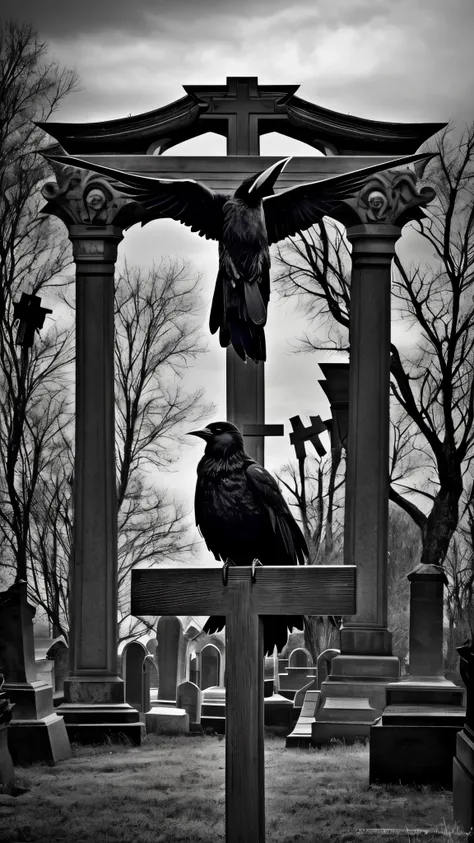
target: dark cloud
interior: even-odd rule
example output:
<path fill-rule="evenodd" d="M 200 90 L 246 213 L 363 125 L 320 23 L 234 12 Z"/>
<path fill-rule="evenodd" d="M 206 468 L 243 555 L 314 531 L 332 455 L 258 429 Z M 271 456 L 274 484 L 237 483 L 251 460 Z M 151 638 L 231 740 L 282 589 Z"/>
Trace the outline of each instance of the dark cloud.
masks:
<path fill-rule="evenodd" d="M 32 24 L 45 38 L 63 38 L 71 40 L 87 33 L 98 34 L 105 31 L 112 34 L 117 32 L 134 37 L 140 34 L 149 34 L 151 29 L 164 34 L 174 24 L 173 28 L 179 27 L 183 40 L 192 39 L 197 27 L 201 28 L 209 17 L 232 17 L 237 6 L 233 3 L 216 0 L 136 0 L 132 3 L 114 0 L 83 0 L 79 3 L 65 3 L 59 0 L 2 0 L 2 15 L 4 19 L 22 20 Z M 238 0 L 239 15 L 245 16 L 258 10 L 262 14 L 287 7 L 287 0 L 257 0 Z"/>

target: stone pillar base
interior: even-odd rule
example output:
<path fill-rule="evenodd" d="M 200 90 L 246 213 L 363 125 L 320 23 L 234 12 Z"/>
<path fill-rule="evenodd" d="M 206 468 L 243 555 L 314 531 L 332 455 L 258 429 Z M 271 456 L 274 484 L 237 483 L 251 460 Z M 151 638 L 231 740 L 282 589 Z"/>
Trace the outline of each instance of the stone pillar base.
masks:
<path fill-rule="evenodd" d="M 109 741 L 119 742 L 123 737 L 127 738 L 135 744 L 140 746 L 143 730 L 143 726 L 139 718 L 139 712 L 126 703 L 108 704 L 65 703 L 56 708 L 57 713 L 63 716 L 66 728 L 70 741 L 84 745 L 102 743 Z"/>
<path fill-rule="evenodd" d="M 31 720 L 12 720 L 9 725 L 8 732 L 8 746 L 14 765 L 27 765 L 41 761 L 53 764 L 71 757 L 71 748 L 63 717 L 58 716 L 55 712 L 39 719 Z"/>
<path fill-rule="evenodd" d="M 468 833 L 474 826 L 474 734 L 465 728 L 457 734 L 456 743 L 456 755 L 453 761 L 453 820 L 459 824 Z"/>
<path fill-rule="evenodd" d="M 361 738 L 367 738 L 370 734 L 370 727 L 381 714 L 385 703 L 385 689 L 388 683 L 399 676 L 399 660 L 393 656 L 361 656 L 341 654 L 332 659 L 331 674 L 321 685 L 321 701 L 316 713 L 316 719 L 312 726 L 312 744 L 317 746 L 326 743 L 333 738 L 343 739 L 347 742 L 353 742 Z"/>
<path fill-rule="evenodd" d="M 63 718 L 53 708 L 53 687 L 41 681 L 13 682 L 5 683 L 3 689 L 13 705 L 13 715 L 8 728 L 8 745 L 14 764 L 28 764 L 40 761 L 55 763 L 71 756 L 71 750 Z"/>
<path fill-rule="evenodd" d="M 370 783 L 395 783 L 437 786 L 450 789 L 453 781 L 452 776 L 457 734 L 464 724 L 465 714 L 463 703 L 463 690 L 444 678 L 432 679 L 411 677 L 388 685 L 386 689 L 386 706 L 379 721 L 370 728 L 370 762 L 369 777 Z"/>

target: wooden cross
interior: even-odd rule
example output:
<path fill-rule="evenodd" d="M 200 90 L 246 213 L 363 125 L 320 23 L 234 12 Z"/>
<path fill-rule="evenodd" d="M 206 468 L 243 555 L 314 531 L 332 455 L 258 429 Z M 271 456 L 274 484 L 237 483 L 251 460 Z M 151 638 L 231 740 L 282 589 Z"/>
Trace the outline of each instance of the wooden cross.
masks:
<path fill-rule="evenodd" d="M 136 569 L 132 571 L 131 612 L 133 616 L 167 615 L 226 616 L 226 843 L 265 843 L 264 795 L 263 615 L 352 615 L 356 612 L 355 593 L 355 566 L 340 566 L 265 566 L 257 569 L 256 580 L 252 583 L 250 567 L 229 568 L 227 585 L 223 585 L 221 569 L 217 567 L 158 569 Z"/>
<path fill-rule="evenodd" d="M 293 428 L 293 433 L 290 434 L 290 443 L 295 447 L 296 457 L 300 460 L 304 460 L 306 456 L 305 445 L 305 441 L 310 441 L 315 448 L 319 456 L 322 457 L 326 454 L 326 450 L 321 442 L 318 434 L 326 431 L 326 426 L 322 421 L 320 416 L 312 417 L 310 415 L 311 427 L 305 428 L 299 416 L 290 418 L 290 422 Z"/>

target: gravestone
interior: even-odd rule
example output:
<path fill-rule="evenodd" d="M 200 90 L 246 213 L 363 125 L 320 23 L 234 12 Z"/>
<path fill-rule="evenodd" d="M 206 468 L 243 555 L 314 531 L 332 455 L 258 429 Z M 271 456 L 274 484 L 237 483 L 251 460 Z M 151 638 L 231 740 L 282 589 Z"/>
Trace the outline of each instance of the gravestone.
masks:
<path fill-rule="evenodd" d="M 460 658 L 460 670 L 463 681 L 466 685 L 467 697 L 466 719 L 462 730 L 457 734 L 456 743 L 456 755 L 453 761 L 453 819 L 467 832 L 474 828 L 474 641 L 470 641 L 457 648 Z"/>
<path fill-rule="evenodd" d="M 149 655 L 145 647 L 139 642 L 130 642 L 125 647 L 122 654 L 123 677 L 125 684 L 125 701 L 139 712 L 145 712 L 149 710 L 150 704 L 149 671 L 147 671 L 146 660 Z"/>
<path fill-rule="evenodd" d="M 198 653 L 194 652 L 189 655 L 189 681 L 195 684 L 199 687 L 201 687 L 201 683 L 199 661 L 200 658 Z"/>
<path fill-rule="evenodd" d="M 305 668 L 311 666 L 312 664 L 311 656 L 307 650 L 303 648 L 297 648 L 290 653 L 288 667 L 299 668 Z"/>
<path fill-rule="evenodd" d="M 46 658 L 53 661 L 54 667 L 53 675 L 54 679 L 53 690 L 53 696 L 55 702 L 64 696 L 64 681 L 69 677 L 69 649 L 65 642 L 61 639 L 57 639 L 47 651 Z"/>
<path fill-rule="evenodd" d="M 0 674 L 0 785 L 5 793 L 10 789 L 13 784 L 14 778 L 14 771 L 12 759 L 8 746 L 8 736 L 7 729 L 12 716 L 12 711 L 13 707 L 2 689 L 4 684 L 4 679 L 3 674 Z"/>
<path fill-rule="evenodd" d="M 220 677 L 220 653 L 217 647 L 212 644 L 208 644 L 200 651 L 201 671 L 201 690 L 214 686 L 218 686 Z"/>
<path fill-rule="evenodd" d="M 53 690 L 51 685 L 38 678 L 35 661 L 33 630 L 33 619 L 36 609 L 27 602 L 27 582 L 19 581 L 0 594 L 0 663 L 5 679 L 4 691 L 14 707 L 11 721 L 8 730 L 8 742 L 13 764 L 27 764 L 37 761 L 53 763 L 70 757 L 71 751 L 64 720 L 53 711 Z"/>
<path fill-rule="evenodd" d="M 193 727 L 201 723 L 201 691 L 197 685 L 191 681 L 185 681 L 178 686 L 177 693 L 177 707 L 185 710 L 188 714 L 190 731 L 193 731 Z"/>
<path fill-rule="evenodd" d="M 185 645 L 181 620 L 177 617 L 169 616 L 162 616 L 157 623 L 158 699 L 153 701 L 152 708 L 145 714 L 146 732 L 169 733 L 189 732 L 189 720 L 187 712 L 177 706 L 177 690 L 178 684 L 185 679 Z"/>

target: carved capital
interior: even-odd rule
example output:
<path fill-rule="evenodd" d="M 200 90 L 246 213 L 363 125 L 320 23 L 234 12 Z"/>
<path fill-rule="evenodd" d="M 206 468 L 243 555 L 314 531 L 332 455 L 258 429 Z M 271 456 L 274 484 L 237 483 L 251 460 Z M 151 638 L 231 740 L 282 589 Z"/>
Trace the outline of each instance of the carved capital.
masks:
<path fill-rule="evenodd" d="M 380 172 L 368 178 L 366 183 L 355 198 L 346 200 L 342 203 L 345 207 L 341 215 L 341 219 L 345 224 L 370 223 L 394 225 L 401 227 L 410 220 L 419 220 L 425 216 L 424 207 L 435 198 L 436 194 L 432 187 L 425 186 L 418 190 L 416 174 L 410 170 L 393 169 Z"/>
<path fill-rule="evenodd" d="M 124 228 L 140 220 L 140 205 L 133 199 L 126 195 L 126 188 L 102 176 L 83 169 L 50 161 L 56 177 L 56 182 L 48 182 L 42 188 L 41 192 L 47 203 L 41 211 L 59 217 L 67 226 L 76 225 L 106 226 L 112 224 Z"/>

